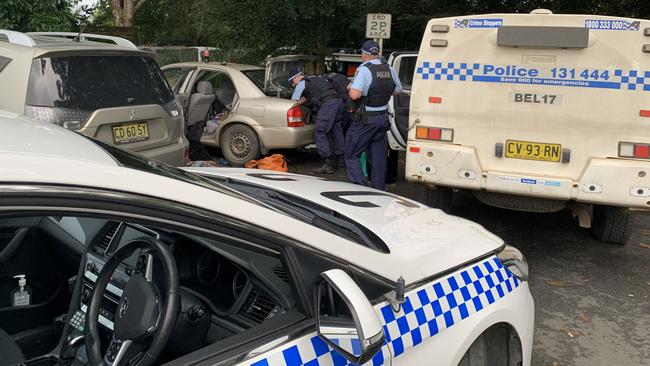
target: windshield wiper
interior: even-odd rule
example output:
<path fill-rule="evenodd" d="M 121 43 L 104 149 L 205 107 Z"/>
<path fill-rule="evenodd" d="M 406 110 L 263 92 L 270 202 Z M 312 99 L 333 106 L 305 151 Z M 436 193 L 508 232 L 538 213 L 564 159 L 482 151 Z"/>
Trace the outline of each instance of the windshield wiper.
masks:
<path fill-rule="evenodd" d="M 352 240 L 357 241 L 361 240 L 364 245 L 376 250 L 381 249 L 356 225 L 331 213 L 326 212 L 308 206 L 299 202 L 294 199 L 276 191 L 261 189 L 257 189 L 266 196 L 266 201 L 270 201 L 282 206 L 284 210 L 291 214 L 296 218 L 300 219 L 321 228 L 330 230 L 334 229 L 339 233 Z M 352 235 L 340 232 L 341 228 L 349 231 Z"/>

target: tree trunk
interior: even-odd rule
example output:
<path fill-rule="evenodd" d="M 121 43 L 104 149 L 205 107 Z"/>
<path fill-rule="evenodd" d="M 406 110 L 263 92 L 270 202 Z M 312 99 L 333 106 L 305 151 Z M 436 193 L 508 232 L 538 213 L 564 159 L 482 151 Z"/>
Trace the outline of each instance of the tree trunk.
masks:
<path fill-rule="evenodd" d="M 134 18 L 136 10 L 147 0 L 112 0 L 113 15 L 115 20 L 115 25 L 119 27 L 132 27 L 134 24 Z"/>

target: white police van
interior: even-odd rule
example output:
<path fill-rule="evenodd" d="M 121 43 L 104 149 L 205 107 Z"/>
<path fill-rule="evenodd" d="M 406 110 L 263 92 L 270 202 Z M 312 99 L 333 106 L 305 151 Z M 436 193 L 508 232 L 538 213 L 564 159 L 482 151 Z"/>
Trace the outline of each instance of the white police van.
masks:
<path fill-rule="evenodd" d="M 468 189 L 482 202 L 503 208 L 537 212 L 554 212 L 570 207 L 583 227 L 591 227 L 599 240 L 623 244 L 629 239 L 633 222 L 630 210 L 648 211 L 650 205 L 650 21 L 591 15 L 554 15 L 549 10 L 540 9 L 527 14 L 493 14 L 431 19 L 425 30 L 415 72 L 410 109 L 406 179 L 432 186 L 428 191 L 429 203 L 441 207 L 449 206 L 452 189 Z"/>

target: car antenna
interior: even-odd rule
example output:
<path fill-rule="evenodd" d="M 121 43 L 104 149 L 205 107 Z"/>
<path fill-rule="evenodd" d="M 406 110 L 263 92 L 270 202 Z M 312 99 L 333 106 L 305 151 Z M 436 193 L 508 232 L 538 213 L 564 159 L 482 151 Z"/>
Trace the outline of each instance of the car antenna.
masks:
<path fill-rule="evenodd" d="M 73 38 L 73 41 L 80 42 L 81 36 L 81 35 L 84 31 L 87 26 L 87 23 L 85 23 L 80 25 L 78 34 Z"/>
<path fill-rule="evenodd" d="M 401 311 L 402 305 L 406 300 L 405 297 L 406 288 L 405 279 L 401 275 L 396 282 L 394 290 L 385 295 L 385 297 L 389 302 L 393 311 L 397 313 Z"/>

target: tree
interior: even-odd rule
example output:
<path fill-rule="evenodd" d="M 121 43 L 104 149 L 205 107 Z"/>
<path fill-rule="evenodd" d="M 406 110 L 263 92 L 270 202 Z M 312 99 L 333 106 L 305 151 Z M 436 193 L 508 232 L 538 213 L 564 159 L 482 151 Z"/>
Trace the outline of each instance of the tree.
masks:
<path fill-rule="evenodd" d="M 80 0 L 2 0 L 0 3 L 0 28 L 27 32 L 30 31 L 74 31 L 79 29 L 79 25 L 81 21 L 81 12 L 76 12 L 73 10 Z"/>
<path fill-rule="evenodd" d="M 112 10 L 115 21 L 115 25 L 121 27 L 130 27 L 134 25 L 134 20 L 136 11 L 147 1 L 145 0 L 112 0 Z"/>

